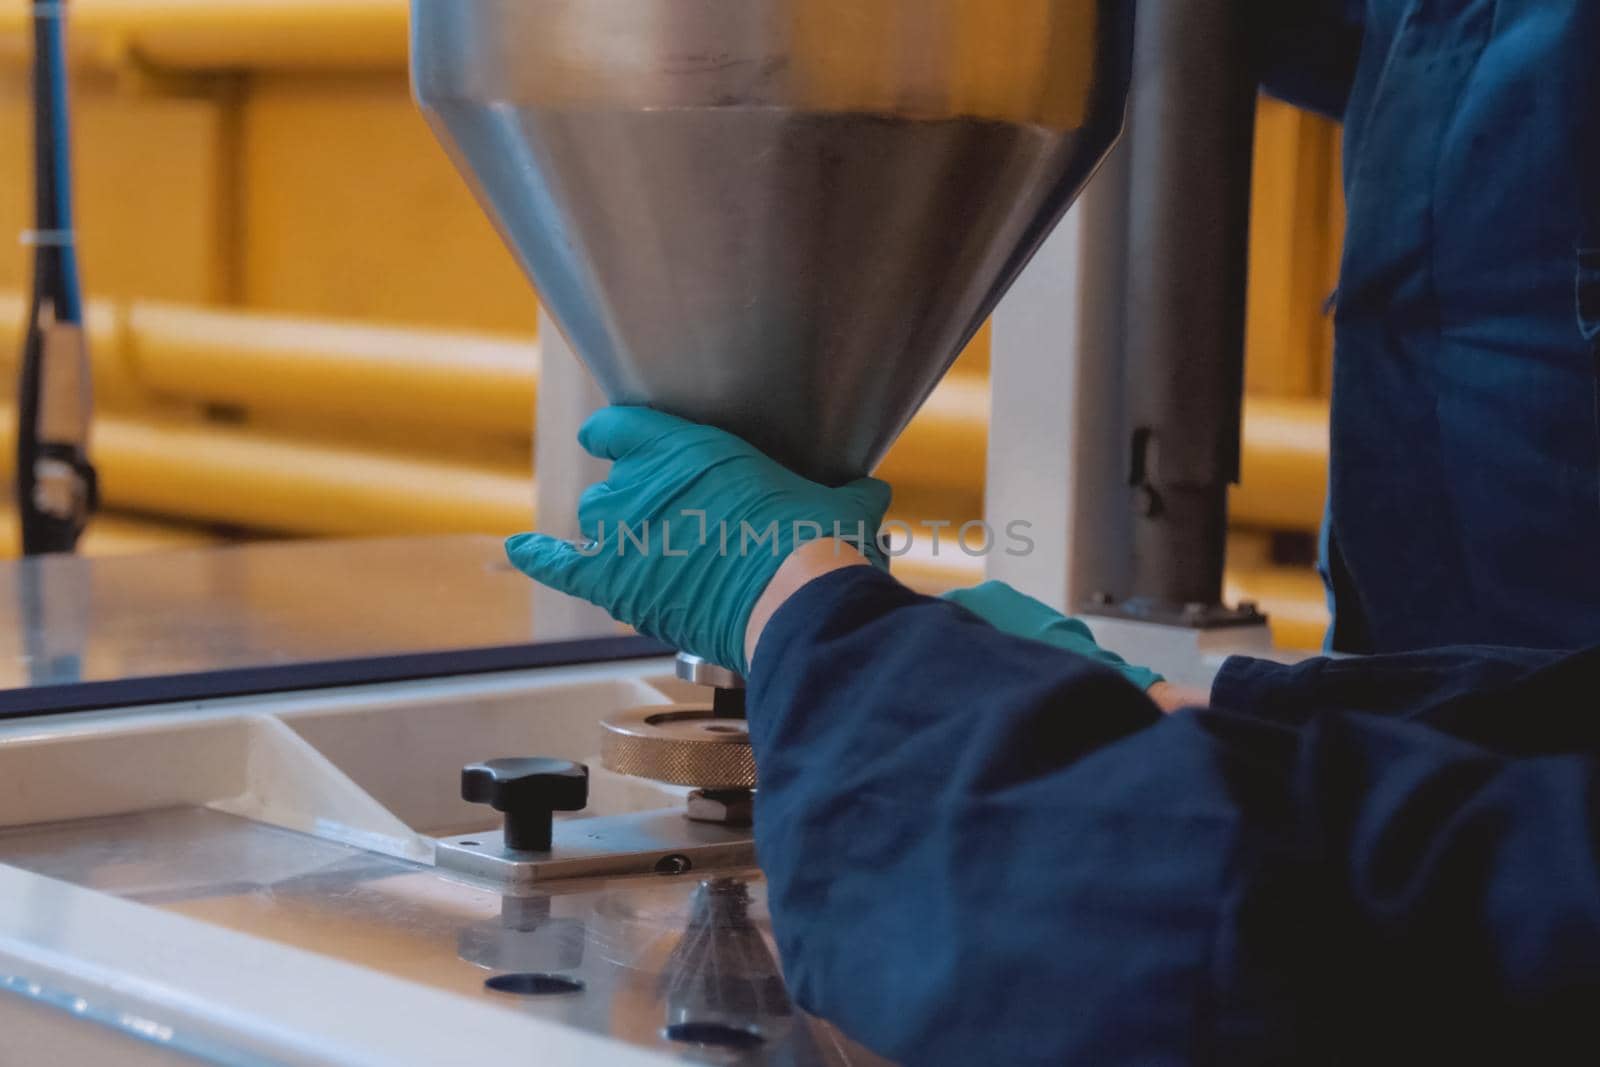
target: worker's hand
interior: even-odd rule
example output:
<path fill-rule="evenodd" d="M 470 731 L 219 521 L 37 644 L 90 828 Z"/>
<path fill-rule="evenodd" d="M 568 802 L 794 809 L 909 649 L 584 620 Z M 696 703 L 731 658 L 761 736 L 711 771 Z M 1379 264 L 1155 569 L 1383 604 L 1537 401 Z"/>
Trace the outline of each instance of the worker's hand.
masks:
<path fill-rule="evenodd" d="M 580 431 L 579 441 L 590 454 L 614 462 L 608 480 L 585 491 L 579 506 L 580 531 L 590 542 L 582 546 L 535 533 L 515 536 L 506 545 L 512 564 L 539 582 L 596 604 L 641 632 L 740 673 L 747 673 L 745 642 L 752 610 L 781 566 L 800 544 L 829 537 L 857 544 L 875 565 L 886 565 L 876 538 L 892 494 L 886 483 L 866 478 L 835 490 L 803 479 L 729 433 L 648 409 L 616 406 L 596 413 Z"/>
<path fill-rule="evenodd" d="M 957 590 L 945 595 L 947 599 L 967 609 L 997 629 L 1012 635 L 1036 640 L 1105 664 L 1120 672 L 1143 692 L 1165 681 L 1159 674 L 1145 668 L 1130 665 L 1118 655 L 1099 646 L 1088 627 L 1082 621 L 1067 616 L 1001 582 L 988 582 L 972 588 Z"/>

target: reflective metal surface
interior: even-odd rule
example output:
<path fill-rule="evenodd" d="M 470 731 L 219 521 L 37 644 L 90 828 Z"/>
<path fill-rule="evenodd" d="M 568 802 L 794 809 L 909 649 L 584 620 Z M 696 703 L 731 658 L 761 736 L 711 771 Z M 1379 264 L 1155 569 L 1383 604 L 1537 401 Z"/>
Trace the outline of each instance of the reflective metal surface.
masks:
<path fill-rule="evenodd" d="M 1132 37 L 1132 0 L 413 0 L 413 82 L 430 120 L 541 292 L 541 298 L 614 403 L 643 403 L 732 430 L 813 479 L 841 483 L 874 467 L 1077 193 L 1119 132 L 1126 101 Z"/>
<path fill-rule="evenodd" d="M 507 850 L 501 829 L 444 838 L 437 843 L 436 862 L 439 867 L 511 892 L 522 892 L 559 880 L 641 874 L 713 873 L 731 868 L 749 868 L 756 864 L 754 843 L 749 829 L 738 830 L 688 818 L 682 809 L 560 820 L 554 824 L 552 848 L 544 854 Z"/>
<path fill-rule="evenodd" d="M 598 658 L 624 652 L 623 630 L 608 622 L 565 627 L 563 613 L 535 611 L 538 589 L 509 566 L 497 537 L 444 537 L 393 540 L 262 544 L 96 559 L 60 556 L 0 563 L 0 714 L 226 694 L 235 681 L 243 692 L 423 676 L 433 661 L 462 661 L 454 672 L 540 665 L 546 662 L 533 646 L 552 642 L 548 655 L 563 655 L 562 643 L 595 642 Z M 365 661 L 378 673 L 365 678 L 318 666 Z"/>
<path fill-rule="evenodd" d="M 203 809 L 171 810 L 0 832 L 0 862 L 416 982 L 674 1055 L 686 1061 L 719 1064 L 848 1065 L 881 1063 L 793 1005 L 779 975 L 760 876 L 752 869 L 727 878 L 653 876 L 567 884 L 536 895 L 511 897 L 444 877 L 431 869 Z M 49 899 L 12 901 L 11 907 L 50 909 Z M 674 1040 L 672 1036 L 713 1038 L 713 1044 Z"/>
<path fill-rule="evenodd" d="M 679 652 L 675 662 L 675 674 L 679 680 L 703 687 L 730 690 L 745 689 L 745 680 L 732 671 L 692 654 Z"/>

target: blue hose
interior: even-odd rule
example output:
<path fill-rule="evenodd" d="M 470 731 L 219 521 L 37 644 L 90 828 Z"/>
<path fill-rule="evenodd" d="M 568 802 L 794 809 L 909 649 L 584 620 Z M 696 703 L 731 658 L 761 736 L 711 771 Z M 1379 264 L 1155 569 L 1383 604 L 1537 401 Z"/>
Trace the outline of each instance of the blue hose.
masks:
<path fill-rule="evenodd" d="M 32 10 L 35 48 L 33 74 L 36 204 L 33 302 L 22 356 L 17 406 L 16 501 L 25 556 L 72 551 L 98 504 L 98 480 L 88 453 L 88 426 L 91 416 L 90 365 L 83 335 L 83 301 L 75 244 L 64 0 L 36 0 Z"/>
<path fill-rule="evenodd" d="M 47 59 L 50 103 L 50 150 L 53 171 L 54 229 L 68 238 L 60 247 L 57 267 L 60 304 L 58 314 L 63 321 L 82 324 L 82 294 L 77 263 L 71 174 L 71 134 L 65 37 L 66 3 L 56 2 L 52 16 L 47 16 L 49 48 L 46 56 L 40 56 L 41 62 Z"/>

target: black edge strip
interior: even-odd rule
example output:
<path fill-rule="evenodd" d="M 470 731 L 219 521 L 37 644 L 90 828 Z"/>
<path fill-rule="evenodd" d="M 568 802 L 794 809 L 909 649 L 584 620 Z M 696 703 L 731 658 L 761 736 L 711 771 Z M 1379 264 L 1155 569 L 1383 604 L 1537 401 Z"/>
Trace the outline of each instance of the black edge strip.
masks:
<path fill-rule="evenodd" d="M 433 652 L 356 659 L 298 663 L 150 677 L 49 685 L 0 691 L 0 720 L 46 714 L 374 684 L 549 667 L 607 663 L 671 655 L 669 647 L 645 637 L 614 637 Z"/>

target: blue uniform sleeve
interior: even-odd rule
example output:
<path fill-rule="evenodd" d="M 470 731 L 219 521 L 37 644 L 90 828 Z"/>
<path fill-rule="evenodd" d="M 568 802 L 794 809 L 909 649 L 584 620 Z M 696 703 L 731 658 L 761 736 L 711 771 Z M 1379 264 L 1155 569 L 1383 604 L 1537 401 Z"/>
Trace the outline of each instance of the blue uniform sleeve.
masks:
<path fill-rule="evenodd" d="M 1334 118 L 1342 118 L 1355 78 L 1363 37 L 1365 0 L 1250 0 L 1247 14 L 1253 34 L 1253 49 L 1264 89 L 1276 97 Z"/>
<path fill-rule="evenodd" d="M 1279 721 L 1300 724 L 1328 711 L 1357 711 L 1411 717 L 1464 697 L 1512 687 L 1568 658 L 1569 652 L 1487 647 L 1464 647 L 1389 655 L 1343 659 L 1315 658 L 1289 665 L 1243 657 L 1228 659 L 1213 684 L 1210 701 L 1214 707 L 1273 717 Z"/>
<path fill-rule="evenodd" d="M 778 612 L 758 648 L 751 675 L 751 730 L 762 778 L 755 830 L 779 945 L 796 998 L 878 1052 L 908 1064 L 1233 1063 L 1468 1059 L 1527 1060 L 1584 1030 L 1600 988 L 1600 914 L 1591 751 L 1557 751 L 1515 759 L 1405 717 L 1329 712 L 1298 725 L 1213 709 L 1166 717 L 1116 673 L 1068 653 L 998 633 L 955 606 L 915 595 L 882 574 L 859 567 L 810 583 Z M 1588 681 L 1592 707 L 1597 664 L 1580 660 L 1563 682 Z"/>

